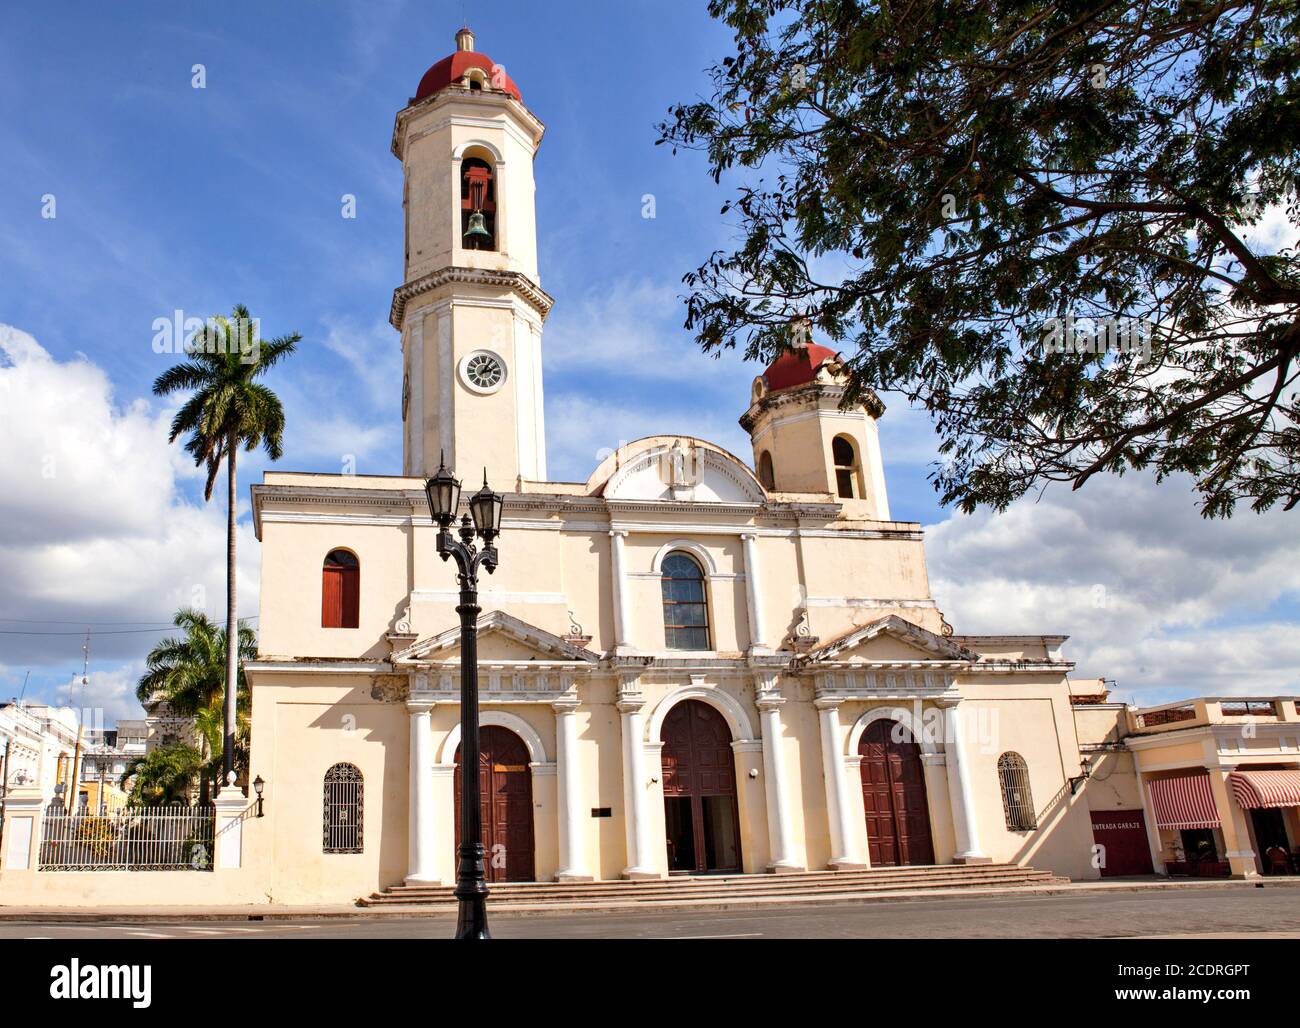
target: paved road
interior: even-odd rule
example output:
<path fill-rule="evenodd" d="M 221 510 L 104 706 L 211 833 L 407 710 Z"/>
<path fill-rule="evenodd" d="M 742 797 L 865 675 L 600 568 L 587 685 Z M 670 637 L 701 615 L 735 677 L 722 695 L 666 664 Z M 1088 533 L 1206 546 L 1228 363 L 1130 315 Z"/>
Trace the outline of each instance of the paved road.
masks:
<path fill-rule="evenodd" d="M 635 915 L 617 914 L 491 915 L 492 933 L 499 938 L 651 938 L 655 939 L 844 938 L 935 938 L 1200 936 L 1300 938 L 1300 889 L 1227 888 L 1109 894 L 1059 895 L 772 907 L 754 911 L 648 912 Z M 454 917 L 410 918 L 364 917 L 338 919 L 249 922 L 192 921 L 139 924 L 32 922 L 0 922 L 0 938 L 107 938 L 176 939 L 229 937 L 250 938 L 435 938 L 450 936 Z"/>

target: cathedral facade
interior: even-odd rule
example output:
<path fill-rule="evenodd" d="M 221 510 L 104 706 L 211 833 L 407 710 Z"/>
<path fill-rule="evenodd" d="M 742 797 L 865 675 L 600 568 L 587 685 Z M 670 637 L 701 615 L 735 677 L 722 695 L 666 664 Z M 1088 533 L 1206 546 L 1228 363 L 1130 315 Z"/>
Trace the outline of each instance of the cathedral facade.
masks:
<path fill-rule="evenodd" d="M 490 880 L 577 880 L 982 862 L 1026 863 L 1076 877 L 1096 877 L 1087 805 L 1071 784 L 1082 772 L 1072 703 L 1098 683 L 1072 685 L 1060 635 L 969 636 L 953 632 L 930 593 L 921 526 L 891 519 L 876 425 L 885 409 L 876 396 L 846 408 L 837 353 L 810 340 L 778 359 L 737 396 L 737 413 L 754 446 L 743 458 L 701 439 L 666 432 L 620 447 L 579 483 L 547 479 L 543 409 L 543 328 L 553 301 L 539 283 L 532 166 L 544 131 L 515 84 L 461 32 L 455 53 L 431 67 L 393 126 L 392 151 L 404 166 L 405 274 L 390 308 L 403 353 L 403 475 L 395 477 L 270 473 L 253 490 L 253 516 L 262 547 L 260 657 L 251 665 L 253 773 L 264 778 L 278 901 L 352 898 L 395 883 L 453 882 L 459 742 L 457 593 L 453 569 L 439 559 L 422 483 L 444 461 L 475 488 L 483 471 L 506 495 L 500 569 L 481 581 L 479 630 L 485 834 Z"/>

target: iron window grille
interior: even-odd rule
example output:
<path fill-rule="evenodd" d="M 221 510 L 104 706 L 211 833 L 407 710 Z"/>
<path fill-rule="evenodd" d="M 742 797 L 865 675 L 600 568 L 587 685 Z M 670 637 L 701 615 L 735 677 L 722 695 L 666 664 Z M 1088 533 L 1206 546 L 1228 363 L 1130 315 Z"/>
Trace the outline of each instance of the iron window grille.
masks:
<path fill-rule="evenodd" d="M 1007 828 L 1013 831 L 1029 831 L 1037 828 L 1037 820 L 1026 762 L 1017 752 L 1007 752 L 1000 756 L 997 764 Z"/>
<path fill-rule="evenodd" d="M 329 769 L 324 778 L 323 853 L 363 853 L 363 775 L 353 764 L 339 763 Z"/>

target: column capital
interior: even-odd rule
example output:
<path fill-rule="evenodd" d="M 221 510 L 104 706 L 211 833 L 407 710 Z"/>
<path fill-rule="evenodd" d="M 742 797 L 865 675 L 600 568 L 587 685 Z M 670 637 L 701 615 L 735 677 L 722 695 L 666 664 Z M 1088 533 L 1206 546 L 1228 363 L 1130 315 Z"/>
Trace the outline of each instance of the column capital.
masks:
<path fill-rule="evenodd" d="M 818 697 L 814 699 L 814 706 L 821 711 L 836 710 L 843 704 L 844 699 L 840 697 Z"/>
<path fill-rule="evenodd" d="M 756 540 L 757 536 L 757 532 L 753 530 L 745 530 L 740 533 L 740 537 L 743 541 L 752 542 Z"/>
<path fill-rule="evenodd" d="M 424 714 L 430 713 L 436 703 L 432 696 L 413 696 L 407 699 L 405 706 L 408 712 L 413 715 Z"/>
<path fill-rule="evenodd" d="M 626 538 L 629 534 L 629 530 L 625 529 L 610 529 L 608 534 L 612 538 Z"/>
<path fill-rule="evenodd" d="M 637 693 L 635 694 L 626 694 L 620 695 L 616 705 L 621 714 L 631 714 L 640 713 L 644 708 L 644 698 L 642 694 Z"/>
<path fill-rule="evenodd" d="M 580 705 L 579 699 L 575 696 L 562 696 L 554 700 L 551 705 L 553 710 L 557 716 L 561 716 L 575 713 Z"/>

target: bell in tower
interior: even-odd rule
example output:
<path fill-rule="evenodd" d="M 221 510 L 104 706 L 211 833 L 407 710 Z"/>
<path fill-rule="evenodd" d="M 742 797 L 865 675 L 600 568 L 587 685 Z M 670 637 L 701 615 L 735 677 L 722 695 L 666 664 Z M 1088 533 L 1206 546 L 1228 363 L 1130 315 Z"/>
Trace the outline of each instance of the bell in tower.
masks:
<path fill-rule="evenodd" d="M 463 160 L 461 204 L 466 226 L 462 234 L 466 249 L 485 250 L 494 250 L 494 233 L 487 218 L 492 217 L 494 226 L 495 201 L 491 194 L 492 174 L 491 168 L 485 161 L 474 158 Z"/>

